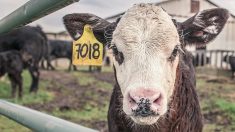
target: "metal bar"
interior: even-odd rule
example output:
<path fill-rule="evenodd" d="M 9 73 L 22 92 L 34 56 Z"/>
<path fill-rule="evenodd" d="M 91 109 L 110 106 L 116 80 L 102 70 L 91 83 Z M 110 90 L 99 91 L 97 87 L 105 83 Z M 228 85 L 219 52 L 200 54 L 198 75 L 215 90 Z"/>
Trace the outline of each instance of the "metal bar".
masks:
<path fill-rule="evenodd" d="M 211 68 L 212 66 L 212 51 L 209 51 L 210 55 L 210 57 L 209 64 Z"/>
<path fill-rule="evenodd" d="M 200 51 L 198 55 L 198 59 L 199 57 L 198 61 L 198 65 L 199 67 L 202 66 L 201 60 L 202 58 L 202 52 Z"/>
<path fill-rule="evenodd" d="M 226 65 L 226 70 L 230 69 L 229 68 L 229 63 L 227 57 L 228 59 L 229 55 L 229 51 L 227 51 L 226 54 L 227 58 L 226 59 L 225 57 L 226 61 L 225 59 Z M 224 58 L 224 57 L 223 56 L 223 60 L 224 62 Z"/>
<path fill-rule="evenodd" d="M 40 18 L 49 14 L 53 12 L 69 5 L 75 2 L 77 2 L 80 0 L 30 0 L 24 5 L 17 9 L 13 12 L 7 16 L 0 20 L 0 34 L 3 33 L 5 33 L 13 29 L 27 24 Z"/>
<path fill-rule="evenodd" d="M 217 61 L 218 59 L 217 51 L 215 51 L 215 68 L 218 69 L 218 64 L 217 63 L 219 62 Z"/>
<path fill-rule="evenodd" d="M 203 66 L 206 66 L 207 64 L 207 57 L 206 54 L 207 56 L 207 51 L 205 49 L 203 52 Z"/>
<path fill-rule="evenodd" d="M 221 52 L 220 56 L 221 54 L 220 58 L 221 60 L 220 64 L 220 68 L 223 69 L 223 55 L 224 51 L 221 51 Z"/>
<path fill-rule="evenodd" d="M 34 131 L 47 132 L 97 132 L 97 131 L 92 129 L 81 126 L 74 123 L 69 122 L 40 112 L 34 110 L 18 105 L 2 100 L 0 100 L 0 115 L 3 115 L 25 126 Z"/>

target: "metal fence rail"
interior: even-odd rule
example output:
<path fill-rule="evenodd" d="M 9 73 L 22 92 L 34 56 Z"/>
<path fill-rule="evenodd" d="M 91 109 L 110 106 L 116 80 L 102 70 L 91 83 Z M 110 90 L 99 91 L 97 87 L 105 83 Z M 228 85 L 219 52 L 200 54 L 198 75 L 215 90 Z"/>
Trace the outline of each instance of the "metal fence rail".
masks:
<path fill-rule="evenodd" d="M 77 2 L 80 0 L 30 0 L 24 5 L 17 9 L 13 12 L 1 20 L 0 21 L 0 34 L 3 33 L 7 32 L 17 27 L 25 25 L 40 18 L 53 12 L 62 8 L 75 2 Z"/>
<path fill-rule="evenodd" d="M 3 115 L 25 126 L 34 131 L 47 132 L 96 132 L 98 131 L 88 128 L 57 118 L 28 108 L 18 105 L 2 100 L 0 100 L 0 115 Z M 27 24 L 64 7 L 75 2 L 77 2 L 80 0 L 30 0 L 24 5 L 13 12 L 1 20 L 0 21 L 0 34 L 5 33 L 12 30 L 13 29 Z"/>
<path fill-rule="evenodd" d="M 25 126 L 34 131 L 47 132 L 97 132 L 96 130 L 90 129 L 73 123 L 54 117 L 37 111 L 18 105 L 2 100 L 0 100 L 0 115 L 3 115 Z"/>
<path fill-rule="evenodd" d="M 194 57 L 194 64 L 196 64 L 196 66 L 206 66 L 218 69 L 229 69 L 229 63 L 227 59 L 226 60 L 225 56 L 235 55 L 235 51 L 233 50 L 195 50 L 197 51 L 193 51 L 192 53 Z"/>

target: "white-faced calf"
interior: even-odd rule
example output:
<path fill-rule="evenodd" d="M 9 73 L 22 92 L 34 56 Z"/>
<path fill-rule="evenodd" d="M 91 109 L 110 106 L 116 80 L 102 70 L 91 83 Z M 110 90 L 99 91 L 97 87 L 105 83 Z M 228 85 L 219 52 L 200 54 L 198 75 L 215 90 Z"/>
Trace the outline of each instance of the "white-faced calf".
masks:
<path fill-rule="evenodd" d="M 129 9 L 117 22 L 110 23 L 92 14 L 72 14 L 64 16 L 64 22 L 66 27 L 73 38 L 77 39 L 82 32 L 84 24 L 88 24 L 92 25 L 95 34 L 99 41 L 110 44 L 110 46 L 113 50 L 114 62 L 114 66 L 116 81 L 110 104 L 108 116 L 109 128 L 109 132 L 137 132 L 142 131 L 146 132 L 150 131 L 183 132 L 198 132 L 202 131 L 202 118 L 199 104 L 195 90 L 195 75 L 192 60 L 192 56 L 185 48 L 185 46 L 194 44 L 202 47 L 215 38 L 220 33 L 228 18 L 228 11 L 224 9 L 219 8 L 202 11 L 184 22 L 179 23 L 172 19 L 162 8 L 152 4 L 138 4 Z"/>

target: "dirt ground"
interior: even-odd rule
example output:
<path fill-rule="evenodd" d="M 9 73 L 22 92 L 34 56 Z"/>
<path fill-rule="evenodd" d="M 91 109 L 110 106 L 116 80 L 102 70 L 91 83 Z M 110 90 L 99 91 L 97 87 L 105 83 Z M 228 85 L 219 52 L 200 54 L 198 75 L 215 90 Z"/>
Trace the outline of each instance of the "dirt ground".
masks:
<path fill-rule="evenodd" d="M 114 82 L 114 77 L 112 72 L 93 73 L 81 72 L 77 72 L 76 74 L 63 71 L 41 71 L 41 81 L 49 82 L 47 88 L 50 91 L 54 93 L 55 97 L 54 99 L 50 101 L 45 103 L 29 104 L 26 106 L 37 110 L 46 112 L 50 114 L 54 112 L 55 110 L 61 112 L 74 111 L 78 111 L 89 110 L 97 107 L 101 109 L 105 107 L 104 112 L 107 112 L 108 104 L 112 91 L 112 86 Z M 226 115 L 226 113 L 216 108 L 216 106 L 209 106 L 205 101 L 212 96 L 208 90 L 207 91 L 207 86 L 212 85 L 211 88 L 216 86 L 215 93 L 220 93 L 224 89 L 222 84 L 228 84 L 235 87 L 235 82 L 230 80 L 229 78 L 223 79 L 216 79 L 204 76 L 198 76 L 199 82 L 199 86 L 198 95 L 203 106 L 201 106 L 202 108 L 204 119 L 204 123 L 206 126 L 207 131 L 223 132 L 224 127 L 229 131 L 235 131 L 235 128 L 230 128 L 231 125 L 234 125 L 234 121 Z M 107 131 L 107 122 L 106 117 L 107 113 L 104 113 L 104 119 L 101 120 L 93 118 L 85 119 L 81 119 L 77 120 L 62 114 L 58 117 L 95 129 L 99 130 L 104 132 Z M 232 92 L 227 92 L 226 97 L 230 100 L 235 100 L 235 90 Z M 88 77 L 83 82 L 79 81 L 83 76 Z M 104 83 L 109 88 L 103 88 Z M 225 96 L 225 95 L 221 94 L 220 97 Z M 89 103 L 89 109 L 86 108 Z M 232 112 L 235 111 L 232 106 Z M 101 82 L 103 84 L 98 84 Z M 226 128 L 229 127 L 229 129 Z"/>
<path fill-rule="evenodd" d="M 197 83 L 197 91 L 203 115 L 204 127 L 204 131 L 213 132 L 234 132 L 235 130 L 235 81 L 230 78 L 226 77 L 216 77 L 212 76 L 198 75 L 197 78 L 198 82 Z M 204 80 L 204 82 L 201 81 Z"/>
<path fill-rule="evenodd" d="M 40 111 L 45 111 L 49 113 L 56 109 L 60 111 L 77 110 L 83 110 L 88 101 L 89 102 L 95 102 L 92 107 L 97 107 L 95 106 L 101 107 L 106 106 L 104 102 L 108 102 L 107 97 L 109 98 L 111 94 L 112 89 L 105 90 L 101 88 L 97 88 L 97 87 L 94 83 L 90 83 L 85 85 L 80 85 L 79 82 L 76 77 L 70 75 L 72 74 L 67 72 L 61 71 L 41 71 L 42 82 L 43 81 L 49 81 L 50 83 L 48 87 L 48 90 L 54 92 L 55 96 L 55 97 L 52 101 L 41 104 L 31 104 L 26 106 Z M 107 131 L 107 122 L 105 121 L 85 120 L 87 121 L 83 120 L 81 121 L 75 122 L 86 126 L 90 126 L 95 129 L 97 129 L 101 131 Z M 99 73 L 95 72 L 97 73 L 91 73 L 91 75 L 95 77 L 97 80 L 113 84 L 114 82 L 114 78 L 113 73 Z M 99 97 L 99 99 L 95 101 L 93 97 L 85 96 L 87 92 L 88 92 L 91 91 Z M 65 117 L 61 117 L 65 119 L 67 118 Z M 105 100 L 107 101 L 102 101 Z"/>

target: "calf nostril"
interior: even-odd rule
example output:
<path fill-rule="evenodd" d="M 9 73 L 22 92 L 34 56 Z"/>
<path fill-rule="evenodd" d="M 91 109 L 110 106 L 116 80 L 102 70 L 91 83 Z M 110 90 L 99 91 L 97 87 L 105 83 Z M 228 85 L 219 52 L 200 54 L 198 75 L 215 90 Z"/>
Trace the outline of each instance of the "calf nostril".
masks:
<path fill-rule="evenodd" d="M 134 98 L 129 94 L 131 93 L 128 94 L 129 102 L 132 104 L 137 104 L 137 103 Z"/>
<path fill-rule="evenodd" d="M 137 104 L 139 106 L 137 108 L 133 110 L 132 108 L 132 110 L 135 116 L 139 116 L 146 117 L 152 115 L 156 114 L 155 113 L 152 109 L 151 111 L 151 102 L 150 104 L 149 99 L 141 98 Z"/>
<path fill-rule="evenodd" d="M 161 105 L 162 95 L 160 93 L 153 102 L 154 104 Z"/>

